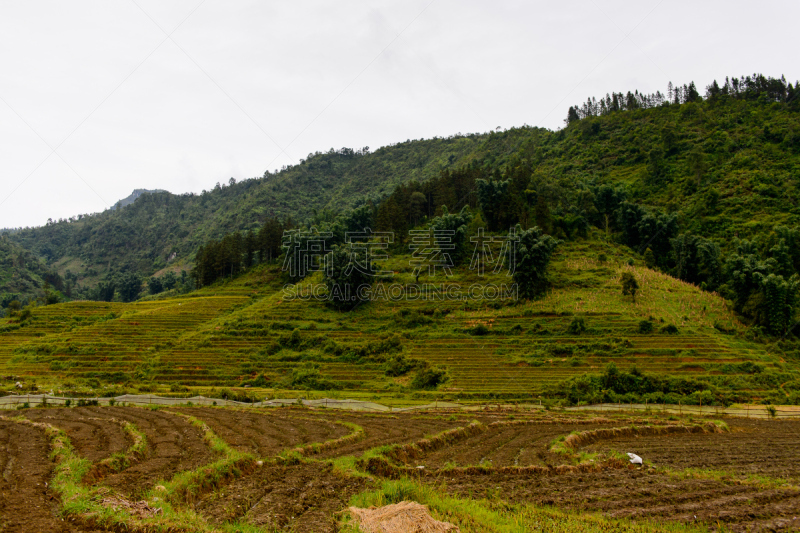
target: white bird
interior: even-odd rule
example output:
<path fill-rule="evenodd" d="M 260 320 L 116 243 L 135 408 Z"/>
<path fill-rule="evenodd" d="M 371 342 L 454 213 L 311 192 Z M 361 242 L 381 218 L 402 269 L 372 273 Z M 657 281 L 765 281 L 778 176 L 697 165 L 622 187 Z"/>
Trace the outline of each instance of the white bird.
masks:
<path fill-rule="evenodd" d="M 628 456 L 630 460 L 630 463 L 635 464 L 642 465 L 643 463 L 642 458 L 635 454 L 631 453 L 627 453 Z"/>

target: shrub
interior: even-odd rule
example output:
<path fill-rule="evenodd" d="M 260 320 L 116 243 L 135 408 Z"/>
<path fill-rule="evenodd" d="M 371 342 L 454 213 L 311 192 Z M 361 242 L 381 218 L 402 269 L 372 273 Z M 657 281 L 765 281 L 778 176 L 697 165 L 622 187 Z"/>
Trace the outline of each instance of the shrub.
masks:
<path fill-rule="evenodd" d="M 567 328 L 567 333 L 575 335 L 578 335 L 587 331 L 584 319 L 579 317 L 577 317 L 572 320 Z"/>
<path fill-rule="evenodd" d="M 678 333 L 678 329 L 675 325 L 671 324 L 669 324 L 661 328 L 661 332 L 669 334 L 676 334 Z"/>
<path fill-rule="evenodd" d="M 255 387 L 266 388 L 271 386 L 271 380 L 267 375 L 261 374 L 255 378 L 251 380 L 243 382 L 243 385 L 247 385 L 251 387 Z"/>
<path fill-rule="evenodd" d="M 413 359 L 409 359 L 402 355 L 396 355 L 388 360 L 385 366 L 385 374 L 388 376 L 393 377 L 405 375 L 416 367 L 419 361 Z"/>
<path fill-rule="evenodd" d="M 407 328 L 414 328 L 427 325 L 433 323 L 433 319 L 415 310 L 402 309 L 398 314 L 399 316 L 399 322 L 402 327 Z"/>
<path fill-rule="evenodd" d="M 472 335 L 481 336 L 487 335 L 491 332 L 484 324 L 479 324 L 472 328 L 468 328 L 464 331 Z"/>
<path fill-rule="evenodd" d="M 322 375 L 317 364 L 309 363 L 305 363 L 293 369 L 289 378 L 288 385 L 293 388 L 313 390 L 329 390 L 335 388 L 334 383 Z"/>
<path fill-rule="evenodd" d="M 654 329 L 653 323 L 649 320 L 641 320 L 638 325 L 638 332 L 643 334 L 652 333 Z"/>
<path fill-rule="evenodd" d="M 433 390 L 449 379 L 446 370 L 441 368 L 429 368 L 431 367 L 419 371 L 411 383 L 411 387 L 415 389 Z"/>
<path fill-rule="evenodd" d="M 626 272 L 621 275 L 622 293 L 624 295 L 630 295 L 635 303 L 635 297 L 637 292 L 639 288 L 638 283 L 634 275 L 630 272 Z"/>

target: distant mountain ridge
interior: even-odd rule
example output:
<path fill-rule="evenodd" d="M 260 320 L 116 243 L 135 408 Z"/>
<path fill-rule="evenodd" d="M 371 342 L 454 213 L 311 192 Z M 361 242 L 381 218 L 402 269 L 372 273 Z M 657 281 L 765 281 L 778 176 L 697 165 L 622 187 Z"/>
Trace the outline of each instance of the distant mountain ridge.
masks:
<path fill-rule="evenodd" d="M 144 194 L 152 194 L 156 193 L 169 192 L 161 189 L 147 190 L 149 189 L 135 189 L 132 194 L 125 198 L 120 200 L 114 205 L 109 208 L 109 210 L 113 211 L 131 204 Z"/>

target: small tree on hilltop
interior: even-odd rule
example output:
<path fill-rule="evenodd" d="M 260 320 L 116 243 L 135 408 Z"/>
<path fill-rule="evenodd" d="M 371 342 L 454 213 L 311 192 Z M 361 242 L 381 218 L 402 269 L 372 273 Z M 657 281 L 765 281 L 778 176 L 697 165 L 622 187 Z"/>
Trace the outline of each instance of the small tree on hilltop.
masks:
<path fill-rule="evenodd" d="M 633 274 L 629 272 L 623 273 L 621 278 L 622 290 L 622 294 L 626 296 L 629 295 L 632 297 L 633 302 L 635 302 L 635 297 L 637 292 L 639 288 L 638 282 Z"/>

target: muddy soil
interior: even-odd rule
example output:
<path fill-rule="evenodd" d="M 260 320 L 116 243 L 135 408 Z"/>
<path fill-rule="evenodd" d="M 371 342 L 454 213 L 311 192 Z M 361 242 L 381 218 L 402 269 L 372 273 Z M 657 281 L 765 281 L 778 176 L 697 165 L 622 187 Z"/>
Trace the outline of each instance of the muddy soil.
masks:
<path fill-rule="evenodd" d="M 337 531 L 335 514 L 345 509 L 351 496 L 367 488 L 366 481 L 362 478 L 343 477 L 335 472 L 329 464 L 312 463 L 289 466 L 264 466 L 255 473 L 234 482 L 217 492 L 207 495 L 195 504 L 194 509 L 212 523 L 219 525 L 232 520 L 241 520 L 260 527 L 290 530 L 297 533 L 325 533 Z"/>
<path fill-rule="evenodd" d="M 789 531 L 800 527 L 800 492 L 796 489 L 763 489 L 753 486 L 711 480 L 689 479 L 682 480 L 666 475 L 631 469 L 588 473 L 556 475 L 466 474 L 457 471 L 432 474 L 427 478 L 431 483 L 444 484 L 448 492 L 464 497 L 481 498 L 500 498 L 514 502 L 524 502 L 582 511 L 601 512 L 607 516 L 619 518 L 643 518 L 661 521 L 704 522 L 713 527 L 717 520 L 733 531 Z"/>
<path fill-rule="evenodd" d="M 321 458 L 338 457 L 349 455 L 359 455 L 369 449 L 379 446 L 391 444 L 406 444 L 441 432 L 448 429 L 465 426 L 468 422 L 462 419 L 451 420 L 407 414 L 377 415 L 363 415 L 347 413 L 337 413 L 333 414 L 323 413 L 316 416 L 327 417 L 357 424 L 364 429 L 364 438 L 355 442 L 351 442 L 327 451 L 315 457 Z"/>
<path fill-rule="evenodd" d="M 58 497 L 49 490 L 48 485 L 52 474 L 53 464 L 49 458 L 49 444 L 43 430 L 0 418 L 0 509 L 0 533 L 28 533 L 37 532 L 60 533 L 94 533 L 101 530 L 88 528 L 66 521 L 59 516 Z"/>
<path fill-rule="evenodd" d="M 70 409 L 44 409 L 26 410 L 22 413 L 28 419 L 49 424 L 65 431 L 77 453 L 81 456 L 94 462 L 102 460 L 118 452 L 123 452 L 132 445 L 132 441 L 121 425 L 93 419 L 97 417 L 84 408 Z"/>
<path fill-rule="evenodd" d="M 507 466 L 555 466 L 564 463 L 563 457 L 549 452 L 552 441 L 562 435 L 566 435 L 575 430 L 581 431 L 595 429 L 601 427 L 611 427 L 615 425 L 581 424 L 553 424 L 546 423 L 514 426 L 493 426 L 487 431 L 456 442 L 451 445 L 414 460 L 416 465 L 422 465 L 428 468 L 440 468 L 448 464 L 455 466 L 485 465 L 498 467 Z"/>
<path fill-rule="evenodd" d="M 146 409 L 127 407 L 92 407 L 85 410 L 91 416 L 102 418 L 115 418 L 133 423 L 146 436 L 148 447 L 147 456 L 121 472 L 108 475 L 103 479 L 102 484 L 108 486 L 129 497 L 139 496 L 161 480 L 168 480 L 179 472 L 193 469 L 213 461 L 216 457 L 204 441 L 202 433 L 183 418 L 166 410 L 153 411 Z"/>
<path fill-rule="evenodd" d="M 221 438 L 237 450 L 247 453 L 252 453 L 259 457 L 270 457 L 276 455 L 283 450 L 305 444 L 318 443 L 339 438 L 351 432 L 349 428 L 324 418 L 317 417 L 309 418 L 300 413 L 294 416 L 273 410 L 259 410 L 255 412 L 200 408 L 182 408 L 177 410 L 202 420 Z"/>
<path fill-rule="evenodd" d="M 800 482 L 800 451 L 797 446 L 800 436 L 800 421 L 778 421 L 730 418 L 726 420 L 732 432 L 720 434 L 700 434 L 655 436 L 606 440 L 586 447 L 586 451 L 606 451 L 613 450 L 635 453 L 657 466 L 666 466 L 678 469 L 693 468 L 720 470 L 731 472 L 742 476 L 753 475 L 764 475 L 786 479 L 794 483 Z"/>
<path fill-rule="evenodd" d="M 556 418 L 535 423 L 496 426 L 413 460 L 415 465 L 426 465 L 421 478 L 459 496 L 525 502 L 580 511 L 600 512 L 606 516 L 703 523 L 714 529 L 718 521 L 732 531 L 800 531 L 800 463 L 797 451 L 800 422 L 729 419 L 730 434 L 679 434 L 612 439 L 594 443 L 582 450 L 636 452 L 657 466 L 722 470 L 735 474 L 731 479 L 719 480 L 673 477 L 661 470 L 630 468 L 592 472 L 559 474 L 554 470 L 489 472 L 441 469 L 444 465 L 529 466 L 553 467 L 563 463 L 563 457 L 549 453 L 550 443 L 560 435 L 602 427 L 617 427 L 642 422 L 617 420 L 606 422 Z M 364 428 L 363 439 L 347 441 L 312 458 L 330 458 L 362 454 L 365 450 L 382 445 L 411 443 L 455 427 L 464 427 L 474 418 L 486 424 L 509 419 L 500 413 L 476 413 L 474 417 L 416 413 L 370 414 L 320 410 L 253 411 L 187 408 L 179 410 L 205 421 L 211 429 L 237 449 L 268 459 L 285 449 L 305 444 L 335 440 L 352 432 L 335 421 L 349 421 Z M 214 525 L 237 519 L 263 527 L 304 532 L 336 532 L 336 514 L 345 508 L 351 495 L 368 488 L 366 479 L 341 476 L 325 463 L 315 462 L 289 466 L 268 464 L 211 492 L 199 495 L 192 507 Z M 96 462 L 131 445 L 120 424 L 95 420 L 114 418 L 134 423 L 148 438 L 148 455 L 124 471 L 110 475 L 101 482 L 132 498 L 183 470 L 195 469 L 216 459 L 198 430 L 174 411 L 116 407 L 31 410 L 20 414 L 65 429 L 78 453 Z M 29 532 L 80 533 L 88 530 L 60 518 L 57 498 L 47 488 L 53 468 L 44 431 L 0 418 L 0 532 Z M 744 479 L 751 474 L 784 478 L 791 482 L 784 486 L 755 484 Z"/>

